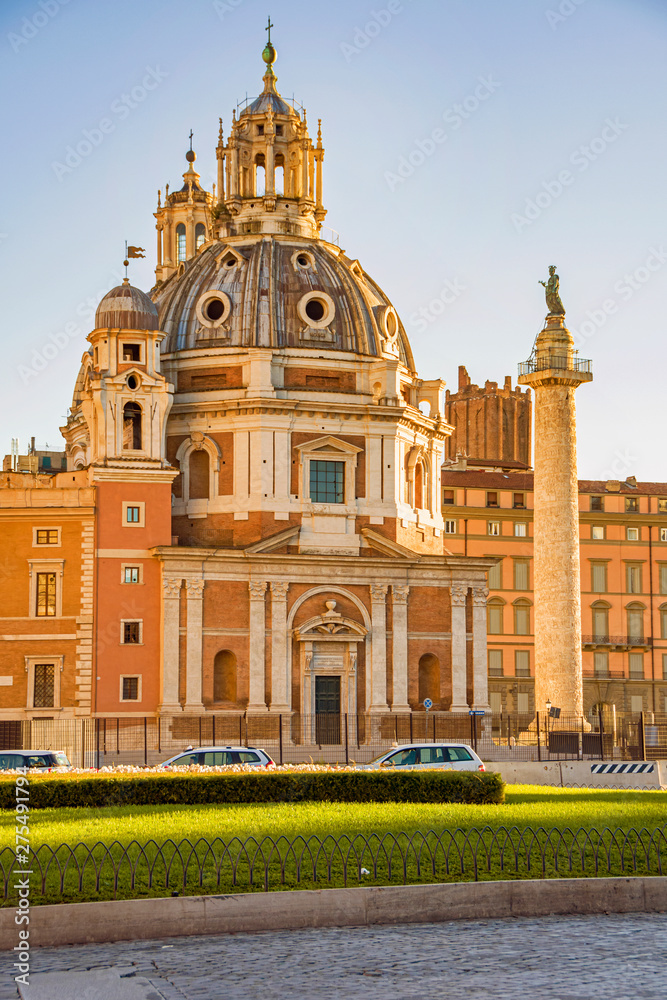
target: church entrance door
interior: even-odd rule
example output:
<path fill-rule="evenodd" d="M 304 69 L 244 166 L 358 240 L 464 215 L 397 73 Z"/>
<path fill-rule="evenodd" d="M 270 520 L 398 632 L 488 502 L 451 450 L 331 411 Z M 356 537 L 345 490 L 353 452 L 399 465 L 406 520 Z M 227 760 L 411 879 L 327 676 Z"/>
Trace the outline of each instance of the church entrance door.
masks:
<path fill-rule="evenodd" d="M 315 685 L 316 742 L 320 745 L 325 744 L 340 744 L 341 740 L 340 724 L 341 698 L 341 676 L 315 676 Z"/>

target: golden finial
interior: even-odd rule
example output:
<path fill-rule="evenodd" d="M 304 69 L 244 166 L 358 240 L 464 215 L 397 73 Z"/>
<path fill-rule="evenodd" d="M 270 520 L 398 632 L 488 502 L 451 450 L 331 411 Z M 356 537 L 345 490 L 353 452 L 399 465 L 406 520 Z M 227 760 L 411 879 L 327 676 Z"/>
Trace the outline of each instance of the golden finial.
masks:
<path fill-rule="evenodd" d="M 223 120 L 220 116 L 219 121 L 219 135 L 218 137 L 219 145 L 223 145 Z"/>
<path fill-rule="evenodd" d="M 317 143 L 318 148 L 321 148 L 322 144 L 321 123 L 321 119 L 318 119 Z"/>
<path fill-rule="evenodd" d="M 157 204 L 158 210 L 161 206 L 161 191 L 162 190 L 158 189 L 158 199 Z"/>
<path fill-rule="evenodd" d="M 274 75 L 272 66 L 275 62 L 277 57 L 277 53 L 275 48 L 271 42 L 271 28 L 274 27 L 269 16 L 267 25 L 268 39 L 262 54 L 262 58 L 267 65 L 266 73 L 270 76 Z"/>

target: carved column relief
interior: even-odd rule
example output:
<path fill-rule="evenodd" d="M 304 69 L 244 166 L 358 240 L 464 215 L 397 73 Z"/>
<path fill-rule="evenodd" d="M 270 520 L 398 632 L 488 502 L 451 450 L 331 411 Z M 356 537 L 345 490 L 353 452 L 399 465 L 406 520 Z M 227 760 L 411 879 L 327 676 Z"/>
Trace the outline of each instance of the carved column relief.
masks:
<path fill-rule="evenodd" d="M 265 699 L 265 636 L 266 624 L 265 605 L 266 581 L 249 581 L 250 610 L 249 621 L 249 700 L 247 708 L 247 712 L 263 712 L 267 711 Z"/>
<path fill-rule="evenodd" d="M 274 582 L 270 583 L 272 600 L 271 609 L 271 711 L 284 713 L 291 711 L 291 672 L 289 668 L 287 625 L 287 597 L 289 586 L 289 582 Z"/>
<path fill-rule="evenodd" d="M 371 668 L 369 672 L 370 676 L 370 691 L 367 680 L 367 709 L 375 712 L 388 711 L 386 696 L 386 596 L 388 589 L 388 585 L 370 584 L 371 606 Z"/>
<path fill-rule="evenodd" d="M 160 712 L 165 714 L 183 711 L 179 701 L 179 618 L 181 578 L 163 577 L 162 582 L 163 589 L 162 602 L 162 632 L 163 636 L 161 697 Z"/>
<path fill-rule="evenodd" d="M 408 641 L 407 618 L 409 585 L 392 585 L 392 592 L 393 670 L 393 688 L 392 711 L 397 712 L 407 712 L 411 710 L 408 702 Z"/>
<path fill-rule="evenodd" d="M 450 711 L 455 712 L 467 712 L 469 708 L 467 701 L 467 688 L 466 677 L 467 669 L 466 646 L 466 599 L 468 588 L 466 584 L 455 583 L 450 587 L 451 603 L 451 627 L 452 693 L 452 703 Z"/>
<path fill-rule="evenodd" d="M 488 695 L 487 644 L 487 613 L 486 608 L 489 591 L 486 586 L 473 587 L 472 593 L 473 605 L 473 708 L 490 711 Z"/>
<path fill-rule="evenodd" d="M 205 581 L 201 578 L 186 579 L 187 611 L 186 654 L 186 703 L 183 710 L 203 712 L 202 693 L 202 636 L 203 614 L 203 596 Z"/>

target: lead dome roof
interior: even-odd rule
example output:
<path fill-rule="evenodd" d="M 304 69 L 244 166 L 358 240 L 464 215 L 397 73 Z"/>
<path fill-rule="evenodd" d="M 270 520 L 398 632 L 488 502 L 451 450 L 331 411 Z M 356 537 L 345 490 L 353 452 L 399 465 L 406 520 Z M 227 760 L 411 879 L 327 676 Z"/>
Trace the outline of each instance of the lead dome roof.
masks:
<path fill-rule="evenodd" d="M 95 323 L 96 328 L 148 330 L 158 330 L 158 311 L 150 297 L 144 291 L 132 286 L 126 278 L 124 283 L 111 289 L 100 302 L 96 312 Z"/>
<path fill-rule="evenodd" d="M 208 245 L 153 293 L 159 312 L 159 327 L 167 334 L 162 344 L 162 354 L 197 348 L 201 325 L 196 305 L 204 294 L 217 289 L 228 297 L 232 307 L 226 321 L 224 347 L 310 348 L 314 351 L 337 350 L 372 356 L 381 356 L 387 313 L 396 317 L 398 357 L 410 370 L 414 370 L 414 361 L 406 333 L 387 296 L 356 262 L 329 248 L 322 241 L 299 238 L 279 238 L 267 235 L 246 243 L 220 241 Z M 296 307 L 308 292 L 324 292 L 333 302 L 334 314 L 330 324 L 333 341 L 303 339 L 304 322 Z M 297 256 L 305 256 L 312 263 L 305 268 L 296 263 Z M 228 268 L 224 263 L 235 254 L 238 263 Z"/>

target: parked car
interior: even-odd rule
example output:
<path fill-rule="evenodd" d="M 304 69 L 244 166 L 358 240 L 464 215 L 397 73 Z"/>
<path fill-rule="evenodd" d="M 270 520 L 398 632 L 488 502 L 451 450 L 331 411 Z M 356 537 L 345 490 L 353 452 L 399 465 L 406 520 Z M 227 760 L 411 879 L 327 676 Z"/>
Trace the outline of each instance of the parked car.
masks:
<path fill-rule="evenodd" d="M 264 750 L 251 747 L 237 746 L 191 747 L 162 763 L 161 767 L 201 765 L 202 766 L 223 766 L 237 764 L 251 765 L 267 767 L 274 765 L 273 759 Z"/>
<path fill-rule="evenodd" d="M 26 767 L 32 769 L 44 770 L 57 769 L 71 769 L 72 766 L 66 754 L 61 751 L 12 750 L 0 752 L 0 770 L 12 770 Z"/>
<path fill-rule="evenodd" d="M 485 771 L 485 765 L 472 748 L 465 744 L 441 743 L 427 743 L 417 744 L 413 743 L 392 748 L 368 763 L 359 765 L 361 769 L 398 768 L 404 770 L 435 769 Z"/>

